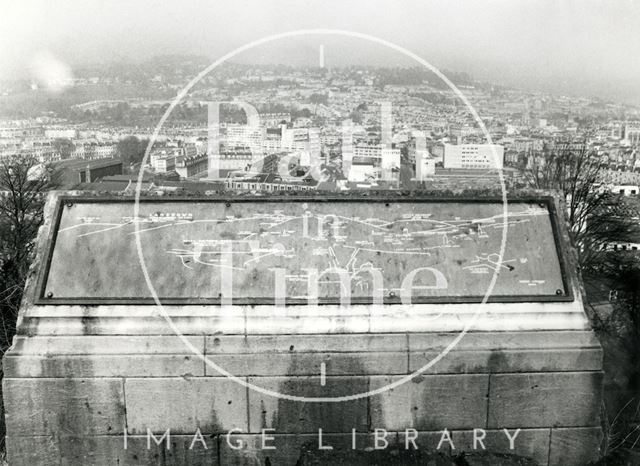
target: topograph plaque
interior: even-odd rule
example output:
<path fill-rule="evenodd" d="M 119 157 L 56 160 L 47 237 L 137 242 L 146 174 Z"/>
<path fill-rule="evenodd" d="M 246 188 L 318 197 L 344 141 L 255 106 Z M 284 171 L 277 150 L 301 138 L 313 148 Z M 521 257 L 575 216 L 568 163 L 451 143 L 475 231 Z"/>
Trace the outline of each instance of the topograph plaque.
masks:
<path fill-rule="evenodd" d="M 518 200 L 509 202 L 506 222 L 502 200 L 457 200 L 358 198 L 323 199 L 268 198 L 143 200 L 135 218 L 133 200 L 85 199 L 60 199 L 45 271 L 41 278 L 40 299 L 50 303 L 153 302 L 140 265 L 134 236 L 140 235 L 144 262 L 154 287 L 163 302 L 187 304 L 193 302 L 218 303 L 227 295 L 237 304 L 266 304 L 276 302 L 276 296 L 286 296 L 286 303 L 338 303 L 347 294 L 353 303 L 371 303 L 378 296 L 386 303 L 400 303 L 403 286 L 411 288 L 411 302 L 481 302 L 495 271 L 499 272 L 490 300 L 537 301 L 569 299 L 551 202 Z M 505 224 L 507 235 L 503 259 L 499 260 Z"/>

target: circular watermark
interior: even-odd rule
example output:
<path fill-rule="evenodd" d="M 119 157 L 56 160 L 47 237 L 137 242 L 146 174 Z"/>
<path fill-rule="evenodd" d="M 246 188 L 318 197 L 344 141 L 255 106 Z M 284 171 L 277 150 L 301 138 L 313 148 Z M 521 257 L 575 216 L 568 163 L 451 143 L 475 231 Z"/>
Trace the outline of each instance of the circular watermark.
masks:
<path fill-rule="evenodd" d="M 417 370 L 390 383 L 376 389 L 350 395 L 330 397 L 311 397 L 286 394 L 264 388 L 249 382 L 229 372 L 211 360 L 182 334 L 165 309 L 150 277 L 143 253 L 139 222 L 134 222 L 136 250 L 146 284 L 159 312 L 173 331 L 182 341 L 184 345 L 207 365 L 218 373 L 243 386 L 267 396 L 293 401 L 321 403 L 350 401 L 377 395 L 400 386 L 418 377 L 439 362 L 462 340 L 478 319 L 486 310 L 486 305 L 496 283 L 505 250 L 508 227 L 508 211 L 507 194 L 501 164 L 496 164 L 499 181 L 502 193 L 502 234 L 498 258 L 487 289 L 477 309 L 467 321 L 461 332 L 437 355 Z M 207 67 L 196 76 L 178 93 L 165 112 L 156 126 L 143 156 L 136 186 L 133 218 L 138 218 L 140 210 L 139 204 L 145 166 L 162 127 L 171 114 L 173 110 L 188 93 L 200 80 L 219 66 L 241 53 L 261 45 L 283 39 L 309 35 L 326 35 L 356 38 L 375 43 L 400 53 L 423 66 L 442 80 L 465 105 L 482 131 L 492 151 L 494 160 L 498 159 L 491 137 L 482 119 L 466 97 L 441 71 L 416 54 L 398 45 L 383 39 L 363 33 L 336 29 L 302 29 L 271 35 L 244 45 L 226 54 Z"/>

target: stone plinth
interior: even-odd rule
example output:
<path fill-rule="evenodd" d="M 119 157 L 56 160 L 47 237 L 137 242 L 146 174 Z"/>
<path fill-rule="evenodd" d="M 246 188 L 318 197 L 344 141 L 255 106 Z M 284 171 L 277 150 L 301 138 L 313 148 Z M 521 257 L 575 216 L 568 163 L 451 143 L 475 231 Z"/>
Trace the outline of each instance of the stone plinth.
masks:
<path fill-rule="evenodd" d="M 283 207 L 277 217 L 262 218 L 255 240 L 248 229 L 217 231 L 218 223 L 238 222 L 259 212 L 262 198 L 242 198 L 242 208 L 233 208 L 238 199 L 150 199 L 136 221 L 131 201 L 55 195 L 48 201 L 46 222 L 38 238 L 38 254 L 20 314 L 17 337 L 3 361 L 8 456 L 11 466 L 40 464 L 117 465 L 214 465 L 295 464 L 309 441 L 337 450 L 373 448 L 388 445 L 456 453 L 481 449 L 527 456 L 546 466 L 578 466 L 596 456 L 601 435 L 599 424 L 603 354 L 583 312 L 580 285 L 554 199 L 514 200 L 510 229 L 504 264 L 494 286 L 498 293 L 486 303 L 476 291 L 494 272 L 467 272 L 485 267 L 492 242 L 503 231 L 483 215 L 465 220 L 462 208 L 448 214 L 443 200 L 339 199 L 342 218 L 352 205 L 354 221 L 395 241 L 396 252 L 411 253 L 403 240 L 413 232 L 387 226 L 398 221 L 429 222 L 447 226 L 423 226 L 411 258 L 379 259 L 387 265 L 382 303 L 368 300 L 364 289 L 376 289 L 369 283 L 353 290 L 354 304 L 342 307 L 335 291 L 320 286 L 318 303 L 302 301 L 299 288 L 288 294 L 285 310 L 269 301 L 270 267 L 281 266 L 292 241 L 314 231 L 309 242 L 317 252 L 329 240 L 338 265 L 344 260 L 340 248 L 351 235 L 362 235 L 352 227 L 328 222 L 323 228 L 313 223 L 314 198 L 278 199 Z M 200 273 L 219 259 L 206 256 L 225 239 L 255 242 L 244 261 L 254 265 L 239 269 L 230 283 L 219 274 L 209 280 L 176 273 L 184 267 L 187 274 Z M 393 290 L 410 270 L 423 266 L 440 269 L 449 287 L 417 286 L 416 300 L 404 304 Z M 161 242 L 145 239 L 148 271 L 164 304 L 161 313 L 145 285 L 135 247 L 134 223 L 163 232 Z M 260 238 L 275 225 L 284 249 L 267 250 Z M 225 307 L 219 301 L 225 283 L 240 287 L 240 299 Z M 374 221 L 360 210 L 365 201 L 383 209 L 399 209 Z M 302 253 L 299 269 L 314 263 L 320 253 Z M 433 249 L 421 259 L 418 253 L 443 244 L 443 233 L 451 249 Z M 381 246 L 358 242 L 358 251 Z M 344 266 L 350 273 L 362 263 L 356 261 Z M 211 203 L 215 217 L 201 217 Z M 326 400 L 301 401 L 300 397 Z M 305 203 L 301 217 L 295 213 Z"/>

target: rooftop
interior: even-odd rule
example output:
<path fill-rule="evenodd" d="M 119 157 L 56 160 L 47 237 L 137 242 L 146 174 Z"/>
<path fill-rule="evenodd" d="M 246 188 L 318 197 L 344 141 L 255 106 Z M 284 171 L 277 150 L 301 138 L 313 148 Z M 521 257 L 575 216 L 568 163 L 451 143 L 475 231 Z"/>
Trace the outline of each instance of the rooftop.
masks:
<path fill-rule="evenodd" d="M 57 163 L 56 166 L 65 170 L 84 170 L 88 167 L 91 169 L 101 168 L 123 163 L 121 159 L 117 158 L 111 158 L 107 159 L 97 159 L 93 160 L 79 159 L 74 159 L 64 160 Z"/>

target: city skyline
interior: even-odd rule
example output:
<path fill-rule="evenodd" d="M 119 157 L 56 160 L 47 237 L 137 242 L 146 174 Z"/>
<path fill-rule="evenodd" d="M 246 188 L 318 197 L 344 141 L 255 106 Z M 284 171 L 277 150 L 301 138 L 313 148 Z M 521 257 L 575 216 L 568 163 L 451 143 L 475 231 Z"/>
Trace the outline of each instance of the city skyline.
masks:
<path fill-rule="evenodd" d="M 413 51 L 438 67 L 471 74 L 476 79 L 551 92 L 572 92 L 639 103 L 640 93 L 634 81 L 640 74 L 640 62 L 634 59 L 640 52 L 640 32 L 635 26 L 640 18 L 640 1 L 537 2 L 404 2 L 400 4 L 380 1 L 330 4 L 311 1 L 302 5 L 287 1 L 266 4 L 249 1 L 213 5 L 195 1 L 187 2 L 179 8 L 147 0 L 130 3 L 113 2 L 89 8 L 77 1 L 70 0 L 50 5 L 36 0 L 3 7 L 3 25 L 0 29 L 0 79 L 31 77 L 40 68 L 53 60 L 72 70 L 88 62 L 135 61 L 162 54 L 198 54 L 213 60 L 236 48 L 259 38 L 296 29 L 321 28 L 349 30 L 377 36 Z M 319 45 L 324 44 L 326 66 L 361 65 L 394 66 L 407 64 L 398 55 L 355 39 L 317 36 L 292 40 L 278 41 L 238 57 L 238 61 L 246 63 L 281 63 L 297 65 L 317 65 Z M 379 11 L 385 11 L 385 21 L 380 21 Z M 238 25 L 233 28 L 225 27 L 230 20 Z"/>

